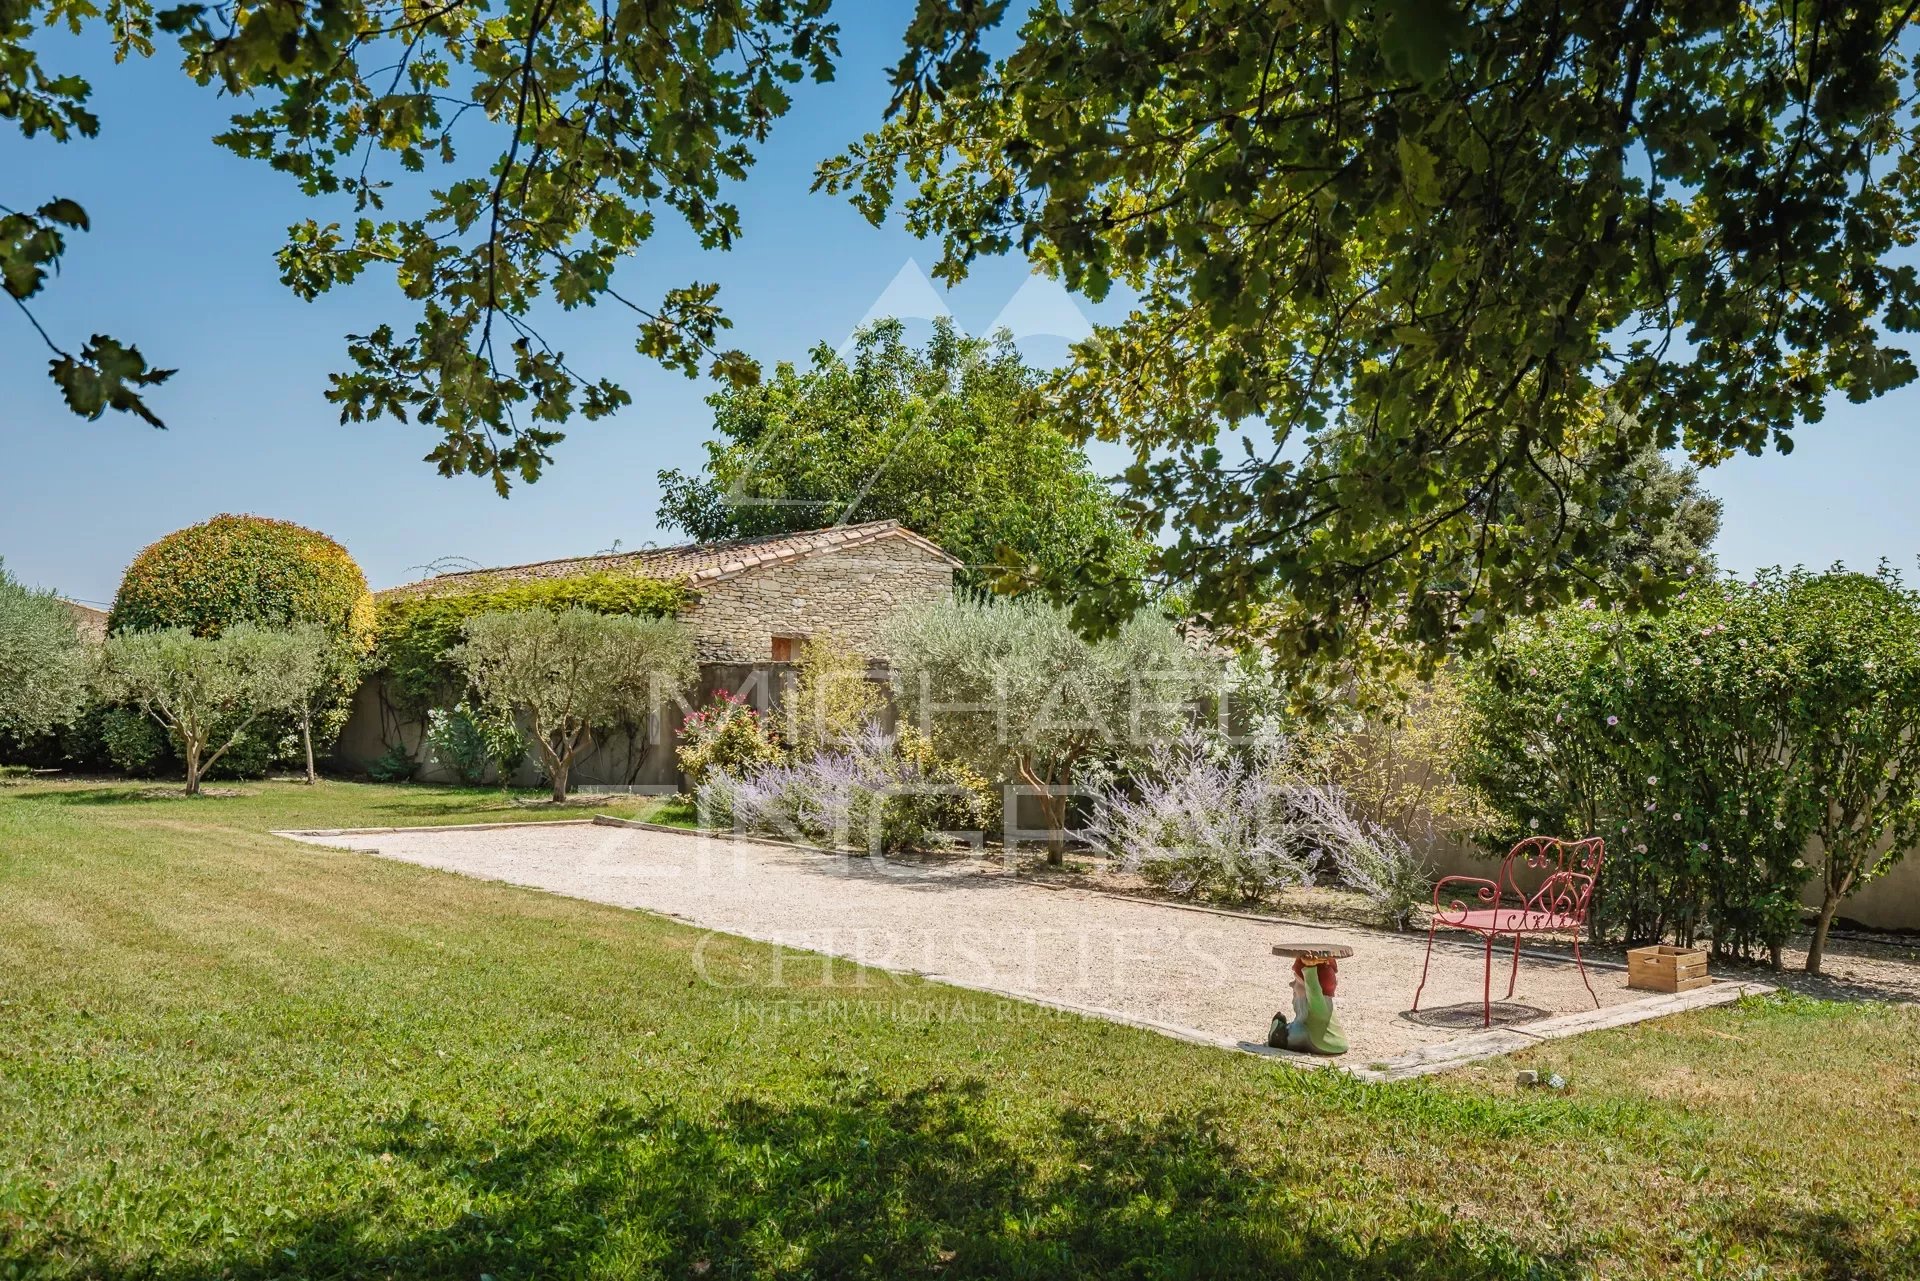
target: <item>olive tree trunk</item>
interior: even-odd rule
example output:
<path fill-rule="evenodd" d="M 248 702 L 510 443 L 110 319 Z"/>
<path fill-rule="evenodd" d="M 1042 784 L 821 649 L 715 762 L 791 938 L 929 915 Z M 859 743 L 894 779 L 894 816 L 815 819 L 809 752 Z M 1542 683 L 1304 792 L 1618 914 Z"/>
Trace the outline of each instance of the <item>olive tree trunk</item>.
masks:
<path fill-rule="evenodd" d="M 305 759 L 306 773 L 305 782 L 310 786 L 317 783 L 317 777 L 311 727 L 311 707 L 303 706 L 301 713 L 301 730 Z"/>

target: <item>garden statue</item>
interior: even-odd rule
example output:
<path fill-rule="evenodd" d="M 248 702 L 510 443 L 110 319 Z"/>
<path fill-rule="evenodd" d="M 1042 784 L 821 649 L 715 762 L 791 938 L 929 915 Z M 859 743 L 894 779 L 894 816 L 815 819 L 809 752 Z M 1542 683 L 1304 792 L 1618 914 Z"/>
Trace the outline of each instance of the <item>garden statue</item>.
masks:
<path fill-rule="evenodd" d="M 1289 1021 L 1284 1010 L 1274 1015 L 1267 1042 L 1270 1047 L 1329 1055 L 1345 1054 L 1349 1046 L 1338 1021 L 1333 1002 L 1337 986 L 1337 959 L 1352 956 L 1352 948 L 1339 945 L 1301 945 L 1275 945 L 1274 954 L 1293 957 L 1292 1017 Z"/>

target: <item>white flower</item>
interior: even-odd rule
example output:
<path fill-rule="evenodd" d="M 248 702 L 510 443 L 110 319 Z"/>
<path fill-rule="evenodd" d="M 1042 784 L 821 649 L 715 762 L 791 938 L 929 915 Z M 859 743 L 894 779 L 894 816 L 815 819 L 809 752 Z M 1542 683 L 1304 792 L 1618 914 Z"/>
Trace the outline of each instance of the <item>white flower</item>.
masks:
<path fill-rule="evenodd" d="M 1643 855 L 1648 852 L 1648 848 L 1646 844 L 1642 843 L 1636 845 L 1634 848 L 1635 852 Z"/>
<path fill-rule="evenodd" d="M 1807 866 L 1802 858 L 1796 858 L 1792 865 L 1795 870 L 1803 870 Z"/>
<path fill-rule="evenodd" d="M 1648 786 L 1658 786 L 1658 781 L 1657 776 L 1649 776 L 1647 779 Z"/>
<path fill-rule="evenodd" d="M 1539 826 L 1539 821 L 1537 817 L 1529 819 L 1529 826 L 1530 830 L 1537 830 Z"/>
<path fill-rule="evenodd" d="M 1615 715 L 1609 715 L 1606 719 L 1606 724 L 1610 727 L 1617 726 L 1619 722 L 1619 718 Z"/>

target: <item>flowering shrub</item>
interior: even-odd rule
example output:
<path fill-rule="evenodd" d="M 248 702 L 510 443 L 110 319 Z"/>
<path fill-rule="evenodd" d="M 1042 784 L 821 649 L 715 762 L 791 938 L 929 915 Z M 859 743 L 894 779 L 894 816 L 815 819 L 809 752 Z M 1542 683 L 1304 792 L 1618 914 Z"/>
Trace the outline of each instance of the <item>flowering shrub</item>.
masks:
<path fill-rule="evenodd" d="M 1324 784 L 1296 787 L 1290 795 L 1304 825 L 1326 855 L 1322 871 L 1337 883 L 1364 895 L 1374 906 L 1384 923 L 1403 931 L 1409 927 L 1418 908 L 1428 902 L 1433 882 L 1427 865 L 1397 832 L 1354 814 L 1342 789 Z"/>
<path fill-rule="evenodd" d="M 936 831 L 983 830 L 991 816 L 991 789 L 935 758 L 923 737 L 905 735 L 897 739 L 870 725 L 845 748 L 779 761 L 743 775 L 716 770 L 696 792 L 703 826 L 726 826 L 834 848 L 861 848 L 880 855 L 925 846 Z"/>
<path fill-rule="evenodd" d="M 696 792 L 713 774 L 724 774 L 739 778 L 780 762 L 783 754 L 779 736 L 769 719 L 748 704 L 742 696 L 719 690 L 707 707 L 684 717 L 676 755 L 681 769 Z"/>
<path fill-rule="evenodd" d="M 1205 736 L 1191 731 L 1175 741 L 1156 744 L 1131 784 L 1118 780 L 1096 787 L 1084 838 L 1120 866 L 1184 897 L 1227 897 L 1251 902 L 1282 886 L 1306 884 L 1320 853 L 1315 832 L 1303 818 L 1293 794 L 1302 784 L 1273 777 L 1281 758 L 1263 755 L 1251 759 L 1227 755 Z"/>
<path fill-rule="evenodd" d="M 1607 837 L 1609 856 L 1595 890 L 1593 913 L 1597 930 L 1632 941 L 1670 937 L 1686 945 L 1710 936 L 1716 954 L 1777 956 L 1786 937 L 1798 927 L 1800 891 L 1809 874 L 1802 856 L 1818 818 L 1820 782 L 1806 769 L 1809 714 L 1802 649 L 1807 627 L 1790 624 L 1788 576 L 1769 574 L 1749 584 L 1697 583 L 1667 613 L 1651 618 L 1576 606 L 1514 631 L 1474 668 L 1467 689 L 1474 739 L 1466 770 L 1504 820 L 1490 835 L 1497 847 L 1533 832 Z"/>

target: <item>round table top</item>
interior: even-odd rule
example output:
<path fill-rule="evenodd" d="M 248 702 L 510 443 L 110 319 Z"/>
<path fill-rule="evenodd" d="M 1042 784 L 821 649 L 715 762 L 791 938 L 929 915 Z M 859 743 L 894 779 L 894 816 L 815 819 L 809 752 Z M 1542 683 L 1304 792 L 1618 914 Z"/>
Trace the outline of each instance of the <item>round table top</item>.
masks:
<path fill-rule="evenodd" d="M 1324 943 L 1300 943 L 1275 944 L 1272 949 L 1274 955 L 1295 957 L 1311 961 L 1335 960 L 1349 958 L 1354 955 L 1354 949 L 1347 945 Z"/>

